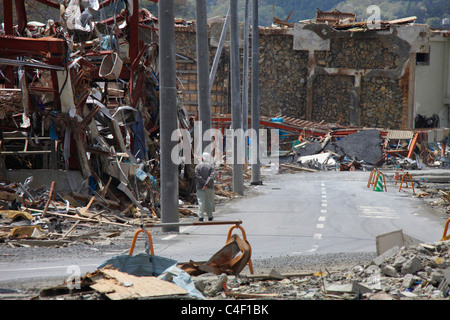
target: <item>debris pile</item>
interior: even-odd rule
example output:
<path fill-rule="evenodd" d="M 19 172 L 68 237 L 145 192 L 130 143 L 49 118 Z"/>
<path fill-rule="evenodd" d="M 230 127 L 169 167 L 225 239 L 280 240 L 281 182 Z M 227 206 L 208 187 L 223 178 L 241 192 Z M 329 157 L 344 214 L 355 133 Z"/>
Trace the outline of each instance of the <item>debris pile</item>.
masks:
<path fill-rule="evenodd" d="M 76 299 L 91 300 L 120 300 L 141 299 L 186 298 L 189 292 L 185 289 L 172 282 L 164 280 L 154 276 L 136 276 L 107 266 L 87 274 L 81 279 L 76 282 L 70 283 L 66 282 L 59 286 L 41 289 L 38 297 L 34 297 L 34 299 L 48 300 L 53 299 L 61 299 L 72 300 Z"/>
<path fill-rule="evenodd" d="M 135 276 L 107 266 L 85 276 L 81 279 L 76 290 L 72 284 L 65 283 L 59 286 L 41 289 L 38 299 L 97 299 L 155 299 L 163 297 L 170 298 L 197 299 L 264 299 L 287 300 L 448 300 L 450 296 L 450 241 L 441 241 L 433 243 L 422 243 L 415 245 L 393 247 L 369 261 L 346 268 L 337 268 L 326 266 L 314 271 L 303 271 L 300 265 L 294 272 L 280 273 L 276 268 L 267 274 L 247 274 L 242 273 L 238 275 L 205 273 L 198 275 L 190 275 L 174 265 L 156 276 Z"/>
<path fill-rule="evenodd" d="M 411 170 L 428 168 L 447 168 L 450 163 L 450 158 L 447 145 L 449 130 L 445 128 L 425 128 L 410 130 L 396 130 L 376 128 L 354 127 L 348 127 L 335 124 L 322 122 L 318 123 L 287 117 L 280 116 L 275 118 L 267 119 L 262 117 L 261 128 L 274 128 L 280 130 L 280 167 L 286 171 L 311 171 L 326 170 L 349 171 L 360 170 L 369 171 L 375 168 L 383 168 Z"/>
<path fill-rule="evenodd" d="M 199 288 L 206 288 L 204 294 L 210 297 L 232 298 L 243 299 L 247 298 L 274 299 L 282 299 L 341 300 L 345 299 L 372 300 L 408 300 L 449 299 L 450 289 L 450 257 L 449 253 L 450 242 L 445 241 L 428 244 L 421 244 L 414 246 L 396 246 L 380 255 L 365 265 L 356 265 L 349 269 L 334 271 L 330 271 L 326 268 L 313 272 L 300 272 L 288 274 L 282 274 L 275 270 L 266 275 L 252 275 L 229 278 L 218 292 L 210 288 L 216 288 L 218 283 L 224 282 L 223 277 L 206 281 L 199 278 Z"/>
<path fill-rule="evenodd" d="M 120 235 L 124 230 L 133 230 L 143 225 L 146 226 L 160 222 L 159 205 L 156 198 L 160 195 L 156 192 L 149 198 L 153 200 L 146 205 L 139 201 L 132 201 L 123 194 L 109 191 L 109 184 L 91 195 L 81 192 L 72 191 L 65 193 L 55 191 L 55 184 L 49 189 L 42 186 L 36 189 L 28 186 L 29 178 L 24 184 L 11 181 L 5 178 L 0 178 L 0 243 L 4 243 L 12 247 L 21 246 L 63 246 L 81 240 L 86 241 L 91 238 L 100 236 L 110 238 Z M 240 196 L 231 191 L 231 170 L 228 166 L 218 170 L 220 178 L 215 185 L 215 192 L 216 202 L 222 202 Z M 180 218 L 196 217 L 198 213 L 196 199 L 192 196 L 192 202 L 179 200 L 179 206 Z M 98 228 L 108 230 L 99 234 Z M 250 174 L 245 173 L 247 180 Z M 108 197 L 110 193 L 114 200 Z"/>
<path fill-rule="evenodd" d="M 64 222 L 130 225 L 137 219 L 141 223 L 159 218 L 160 198 L 159 188 L 160 178 L 159 118 L 158 19 L 143 7 L 132 10 L 124 3 L 92 1 L 88 3 L 73 1 L 56 7 L 61 12 L 61 22 L 50 20 L 45 24 L 27 21 L 25 7 L 16 7 L 19 24 L 15 25 L 8 19 L 0 30 L 0 50 L 4 76 L 0 81 L 0 210 L 14 210 L 28 212 L 34 218 L 27 221 L 32 225 L 38 225 L 52 236 L 59 237 L 50 226 L 55 221 L 65 229 L 62 234 L 72 231 L 64 237 L 69 238 L 75 230 Z M 196 213 L 190 206 L 196 203 L 194 165 L 180 163 L 179 168 L 179 182 L 180 214 L 190 216 Z M 177 120 L 178 129 L 191 129 L 191 120 L 182 102 L 182 91 L 177 91 Z M 25 171 L 32 177 L 38 170 L 49 174 L 43 179 L 34 179 L 36 190 L 16 177 L 17 171 Z M 234 197 L 225 182 L 215 188 L 221 199 Z M 42 6 L 55 7 L 54 3 L 44 1 Z M 3 226 L 3 231 L 11 226 Z"/>

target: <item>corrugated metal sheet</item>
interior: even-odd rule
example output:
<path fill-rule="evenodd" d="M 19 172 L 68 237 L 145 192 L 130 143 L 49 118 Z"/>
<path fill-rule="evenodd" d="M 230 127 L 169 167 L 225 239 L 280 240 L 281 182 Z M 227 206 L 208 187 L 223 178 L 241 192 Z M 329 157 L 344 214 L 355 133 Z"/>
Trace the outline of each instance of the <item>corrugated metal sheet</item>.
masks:
<path fill-rule="evenodd" d="M 414 135 L 414 132 L 409 130 L 388 130 L 387 138 L 395 140 L 396 139 L 412 139 Z"/>

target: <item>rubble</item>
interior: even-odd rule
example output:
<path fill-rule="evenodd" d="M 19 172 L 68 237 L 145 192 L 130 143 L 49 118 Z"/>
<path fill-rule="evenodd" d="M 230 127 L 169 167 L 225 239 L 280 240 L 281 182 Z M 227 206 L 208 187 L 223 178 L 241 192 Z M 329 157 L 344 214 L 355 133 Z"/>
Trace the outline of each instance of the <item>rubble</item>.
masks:
<path fill-rule="evenodd" d="M 450 157 L 448 153 L 447 141 L 449 132 L 447 128 L 425 128 L 410 130 L 394 130 L 383 128 L 353 127 L 330 123 L 306 121 L 289 117 L 280 116 L 272 119 L 282 119 L 279 121 L 270 123 L 264 119 L 261 123 L 262 128 L 277 128 L 283 132 L 280 136 L 280 165 L 288 171 L 298 171 L 300 167 L 305 171 L 352 171 L 357 170 L 370 171 L 374 168 L 393 170 L 419 170 L 429 168 L 447 168 L 450 163 Z"/>
<path fill-rule="evenodd" d="M 450 258 L 449 253 L 450 243 L 446 241 L 407 247 L 396 247 L 396 254 L 389 253 L 387 259 L 378 257 L 372 261 L 346 269 L 328 271 L 327 267 L 312 273 L 284 274 L 272 270 L 271 274 L 278 274 L 278 276 L 244 275 L 228 280 L 226 289 L 221 290 L 221 298 L 250 298 L 273 299 L 326 300 L 427 300 L 449 299 L 450 288 L 448 284 L 450 277 Z M 384 260 L 380 265 L 376 260 Z"/>
<path fill-rule="evenodd" d="M 244 272 L 238 275 L 205 273 L 189 275 L 176 265 L 169 267 L 157 277 L 148 275 L 134 276 L 108 266 L 102 266 L 95 272 L 86 274 L 80 281 L 78 291 L 71 288 L 66 282 L 56 287 L 42 288 L 36 299 L 67 299 L 99 300 L 108 299 L 152 299 L 162 296 L 173 298 L 214 300 L 221 299 L 243 300 L 248 299 L 281 300 L 448 300 L 450 292 L 450 241 L 439 241 L 432 243 L 422 243 L 406 246 L 395 246 L 372 259 L 352 261 L 345 266 L 338 262 L 316 266 L 314 270 L 305 270 L 301 260 L 295 266 L 278 265 L 279 269 L 272 268 L 268 273 L 251 274 Z M 162 280 L 177 284 L 179 288 L 157 281 Z M 261 270 L 267 270 L 267 264 L 259 266 Z M 145 288 L 138 289 L 143 283 L 148 283 Z"/>

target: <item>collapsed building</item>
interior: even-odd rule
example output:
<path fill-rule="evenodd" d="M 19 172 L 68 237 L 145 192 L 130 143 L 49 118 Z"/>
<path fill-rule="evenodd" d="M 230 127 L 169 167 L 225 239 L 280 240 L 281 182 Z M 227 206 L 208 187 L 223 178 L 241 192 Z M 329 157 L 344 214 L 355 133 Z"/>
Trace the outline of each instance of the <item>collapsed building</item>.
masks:
<path fill-rule="evenodd" d="M 131 4 L 108 1 L 93 1 L 89 2 L 71 1 L 66 7 L 55 2 L 43 0 L 43 4 L 61 11 L 61 22 L 50 20 L 45 23 L 28 22 L 24 6 L 16 6 L 19 25 L 12 24 L 12 13 L 7 10 L 8 1 L 4 1 L 5 9 L 5 26 L 0 37 L 2 76 L 0 112 L 0 167 L 1 175 L 10 180 L 23 181 L 32 176 L 29 186 L 57 181 L 56 191 L 87 191 L 91 195 L 107 185 L 107 197 L 120 203 L 123 196 L 126 201 L 136 202 L 151 198 L 147 189 L 156 191 L 159 172 L 159 120 L 158 45 L 157 19 L 145 9 L 139 8 L 137 0 Z M 180 184 L 185 195 L 190 195 L 194 182 L 187 168 Z M 93 15 L 112 5 L 114 16 L 94 22 Z M 181 104 L 178 105 L 178 126 L 184 128 L 188 126 L 187 114 Z M 141 194 L 135 193 L 139 183 Z"/>

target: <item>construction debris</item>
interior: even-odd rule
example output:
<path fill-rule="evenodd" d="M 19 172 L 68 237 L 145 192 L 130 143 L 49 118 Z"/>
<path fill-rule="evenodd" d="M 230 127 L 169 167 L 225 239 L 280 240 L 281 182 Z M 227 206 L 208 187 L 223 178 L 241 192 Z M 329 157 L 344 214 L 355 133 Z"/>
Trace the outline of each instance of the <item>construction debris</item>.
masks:
<path fill-rule="evenodd" d="M 433 299 L 437 300 L 448 299 L 450 291 L 449 283 L 450 277 L 450 270 L 449 241 L 404 247 L 396 246 L 364 265 L 356 265 L 349 269 L 328 271 L 327 268 L 315 272 L 291 274 L 282 274 L 273 269 L 271 273 L 278 276 L 264 275 L 255 275 L 241 276 L 228 280 L 225 287 L 215 294 L 222 298 L 251 299 L 279 299 L 290 300 L 294 299 L 305 300 L 424 300 Z M 217 280 L 209 280 L 211 284 L 207 284 L 199 278 L 202 283 L 201 287 L 212 287 Z M 211 297 L 206 289 L 204 295 Z"/>
<path fill-rule="evenodd" d="M 88 274 L 80 280 L 78 290 L 70 289 L 67 283 L 51 288 L 42 288 L 38 299 L 153 299 L 159 297 L 202 299 L 248 299 L 303 300 L 448 300 L 450 296 L 450 241 L 440 241 L 433 243 L 410 244 L 406 246 L 393 246 L 372 260 L 347 268 L 329 269 L 325 267 L 321 270 L 290 273 L 281 273 L 274 268 L 269 274 L 214 275 L 210 273 L 189 276 L 176 266 L 170 267 L 157 278 L 150 276 L 134 276 L 109 267 L 104 267 Z"/>
<path fill-rule="evenodd" d="M 143 276 L 139 277 L 113 269 L 107 268 L 103 268 L 93 274 L 89 274 L 89 278 L 93 280 L 93 284 L 89 286 L 96 291 L 103 294 L 111 300 L 147 299 L 154 298 L 170 298 L 187 296 L 188 292 L 184 289 L 170 282 L 158 279 L 159 278 L 148 276 Z"/>
<path fill-rule="evenodd" d="M 411 130 L 393 130 L 381 128 L 348 127 L 335 124 L 322 122 L 318 123 L 283 116 L 279 116 L 271 119 L 261 117 L 261 128 L 274 128 L 280 130 L 280 153 L 279 160 L 283 171 L 299 171 L 299 167 L 311 172 L 322 170 L 350 171 L 357 170 L 371 171 L 374 167 L 379 168 L 415 170 L 427 168 L 447 168 L 450 163 L 447 144 L 449 130 L 445 128 L 423 128 Z M 214 121 L 218 124 L 223 124 L 229 118 L 217 117 Z"/>
<path fill-rule="evenodd" d="M 80 299 L 102 300 L 106 299 L 113 300 L 148 299 L 175 298 L 186 298 L 189 292 L 177 285 L 169 281 L 163 280 L 153 276 L 137 276 L 109 267 L 104 267 L 86 275 L 76 283 L 69 283 L 65 282 L 59 286 L 41 289 L 39 295 L 36 299 L 46 300 L 51 299 L 71 299 L 76 298 Z"/>

